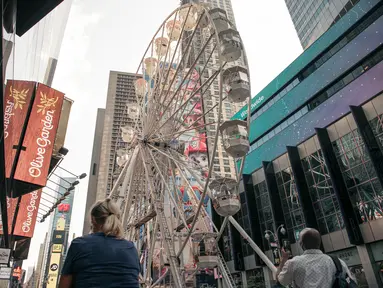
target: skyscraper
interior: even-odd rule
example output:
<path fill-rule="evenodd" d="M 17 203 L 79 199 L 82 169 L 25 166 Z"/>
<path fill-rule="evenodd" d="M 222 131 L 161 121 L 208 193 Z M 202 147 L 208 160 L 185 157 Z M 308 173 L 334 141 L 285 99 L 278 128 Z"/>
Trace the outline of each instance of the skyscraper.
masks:
<path fill-rule="evenodd" d="M 358 0 L 285 0 L 288 9 L 290 14 L 299 38 L 304 49 L 308 47 L 342 17 L 354 6 L 360 1 Z"/>
<path fill-rule="evenodd" d="M 98 171 L 97 188 L 97 194 L 96 199 L 101 199 L 106 197 L 112 189 L 114 180 L 117 178 L 120 172 L 120 168 L 116 162 L 116 154 L 118 149 L 124 147 L 124 143 L 119 140 L 121 135 L 121 125 L 134 125 L 134 120 L 128 118 L 126 111 L 127 105 L 136 103 L 135 85 L 134 87 L 135 80 L 141 76 L 137 74 L 113 71 L 110 71 L 106 107 L 105 111 L 103 131 L 100 154 L 100 162 Z"/>
<path fill-rule="evenodd" d="M 103 133 L 104 124 L 105 116 L 105 109 L 99 108 L 97 112 L 96 124 L 95 129 L 93 147 L 89 177 L 87 197 L 86 207 L 84 221 L 83 231 L 83 235 L 89 234 L 90 230 L 90 223 L 88 215 L 90 209 L 93 204 L 96 200 L 97 195 L 98 175 L 99 168 L 100 164 L 101 152 L 101 148 Z"/>
<path fill-rule="evenodd" d="M 220 137 L 218 140 L 218 145 L 214 162 L 214 173 L 225 177 L 232 178 L 236 178 L 236 170 L 234 160 L 233 158 L 228 156 L 224 149 Z M 208 111 L 217 104 L 218 98 L 211 95 L 219 95 L 219 84 L 218 79 L 215 79 L 205 94 L 203 98 L 204 111 Z M 197 2 L 209 4 L 213 8 L 220 8 L 226 11 L 227 16 L 230 22 L 235 26 L 235 20 L 231 0 L 201 0 Z M 223 100 L 222 111 L 222 122 L 228 120 L 240 109 L 246 104 L 244 103 L 232 103 L 228 100 Z M 202 31 L 197 31 L 193 45 L 195 49 L 194 54 L 197 55 L 201 49 L 201 45 L 205 42 Z M 207 61 L 213 48 L 213 43 L 209 43 L 206 48 L 205 53 L 202 54 L 198 62 L 199 65 L 203 67 Z M 216 123 L 218 118 L 218 106 L 205 115 L 205 123 Z M 209 138 L 213 137 L 219 130 L 217 125 L 208 125 L 206 128 L 208 135 L 208 147 L 213 147 L 210 143 Z M 213 75 L 215 71 L 207 66 L 206 70 L 201 77 L 203 82 Z M 211 57 L 214 61 L 218 61 L 219 56 L 217 51 L 214 51 Z M 231 64 L 242 66 L 245 64 L 241 58 Z M 182 0 L 180 4 L 186 4 L 192 2 L 191 0 Z M 226 68 L 230 66 L 227 64 Z"/>

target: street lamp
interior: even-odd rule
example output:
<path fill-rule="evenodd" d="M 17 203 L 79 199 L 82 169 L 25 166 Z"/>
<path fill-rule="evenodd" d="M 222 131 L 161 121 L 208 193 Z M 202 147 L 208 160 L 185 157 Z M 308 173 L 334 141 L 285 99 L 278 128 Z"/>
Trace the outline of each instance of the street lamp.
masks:
<path fill-rule="evenodd" d="M 265 236 L 264 236 L 267 241 L 270 241 L 270 238 L 272 235 L 277 243 L 279 242 L 278 239 L 279 231 L 282 235 L 286 235 L 286 229 L 284 228 L 284 224 L 281 224 L 276 230 L 276 236 L 272 231 L 268 230 L 265 230 Z"/>

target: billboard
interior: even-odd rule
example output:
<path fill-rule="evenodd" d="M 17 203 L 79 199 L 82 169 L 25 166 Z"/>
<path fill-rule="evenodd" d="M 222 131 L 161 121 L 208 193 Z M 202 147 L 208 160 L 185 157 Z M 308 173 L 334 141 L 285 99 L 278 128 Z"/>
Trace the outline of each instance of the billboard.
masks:
<path fill-rule="evenodd" d="M 61 269 L 61 262 L 65 260 L 66 253 L 67 249 L 67 243 L 69 228 L 71 221 L 71 214 L 73 205 L 74 197 L 74 193 L 70 193 L 55 210 L 53 216 L 52 223 L 50 228 L 52 232 L 51 231 L 50 247 L 47 264 L 45 267 L 45 279 L 48 279 L 46 288 L 57 288 L 59 272 Z M 74 182 L 77 178 L 71 177 L 69 178 L 60 179 L 59 193 L 63 194 L 66 191 L 64 187 L 68 186 L 68 182 L 70 183 Z"/>
<path fill-rule="evenodd" d="M 58 283 L 59 270 L 60 266 L 61 257 L 61 253 L 51 253 L 51 255 L 49 263 L 48 272 L 47 283 L 46 287 L 49 288 L 56 288 Z"/>
<path fill-rule="evenodd" d="M 36 221 L 39 205 L 40 203 L 42 190 L 40 189 L 27 194 L 22 196 L 17 217 L 16 222 L 14 233 L 15 236 L 32 238 L 33 237 Z M 17 202 L 17 198 L 7 198 L 8 224 L 9 231 L 11 231 L 11 227 L 16 206 Z M 0 234 L 4 233 L 3 232 L 3 228 L 1 223 L 0 226 Z"/>
<path fill-rule="evenodd" d="M 24 124 L 28 123 L 26 130 L 18 163 L 14 178 L 15 180 L 13 195 L 7 195 L 10 197 L 17 197 L 38 189 L 46 185 L 47 177 L 63 103 L 64 98 L 64 94 L 45 85 L 29 81 L 8 80 L 5 90 L 4 105 L 4 134 L 6 177 L 10 178 L 17 147 L 23 130 Z"/>

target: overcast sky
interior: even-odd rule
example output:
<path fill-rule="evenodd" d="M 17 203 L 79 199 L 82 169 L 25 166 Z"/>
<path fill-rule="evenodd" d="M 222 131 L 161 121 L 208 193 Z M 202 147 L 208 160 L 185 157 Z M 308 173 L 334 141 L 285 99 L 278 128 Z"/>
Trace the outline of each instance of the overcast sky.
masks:
<path fill-rule="evenodd" d="M 110 0 L 106 2 L 102 0 L 74 0 L 60 53 L 58 65 L 52 87 L 66 93 L 66 96 L 74 100 L 65 145 L 70 150 L 60 166 L 79 174 L 83 172 L 89 173 L 97 108 L 105 108 L 109 70 L 136 72 L 140 60 L 152 36 L 163 21 L 179 4 L 180 0 Z M 301 47 L 285 4 L 284 0 L 232 0 L 237 26 L 243 40 L 248 57 L 251 76 L 253 97 L 303 51 Z M 79 236 L 82 232 L 88 180 L 84 179 L 76 192 L 70 235 L 74 233 Z M 33 266 L 37 261 L 39 245 L 44 239 L 48 220 L 43 224 L 38 224 L 33 238 L 28 260 L 24 262 L 24 267 Z"/>

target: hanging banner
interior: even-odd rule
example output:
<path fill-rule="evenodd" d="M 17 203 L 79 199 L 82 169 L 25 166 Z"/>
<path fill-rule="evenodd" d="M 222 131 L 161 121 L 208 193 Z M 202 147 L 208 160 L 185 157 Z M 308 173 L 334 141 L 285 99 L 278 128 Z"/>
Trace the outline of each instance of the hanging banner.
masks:
<path fill-rule="evenodd" d="M 33 236 L 36 222 L 39 205 L 40 203 L 42 190 L 40 189 L 24 195 L 22 196 L 16 222 L 14 233 L 15 236 L 25 237 L 32 238 Z M 17 203 L 17 198 L 7 198 L 8 228 L 11 232 L 11 228 L 13 217 Z M 1 223 L 0 226 L 0 234 L 3 234 L 3 228 Z"/>
<path fill-rule="evenodd" d="M 51 253 L 51 256 L 49 264 L 48 278 L 46 287 L 49 288 L 56 288 L 57 286 L 59 272 L 61 257 L 61 253 Z"/>
<path fill-rule="evenodd" d="M 49 168 L 57 130 L 63 104 L 64 94 L 45 85 L 38 83 L 27 81 L 7 80 L 6 91 L 4 102 L 4 131 L 6 163 L 6 176 L 9 180 L 16 152 L 16 149 L 25 123 L 28 116 L 28 111 L 31 107 L 31 112 L 29 116 L 28 123 L 15 175 L 14 191 L 9 197 L 17 197 L 38 189 L 46 185 Z"/>
<path fill-rule="evenodd" d="M 27 114 L 28 108 L 31 102 L 32 95 L 35 89 L 36 83 L 29 81 L 8 80 L 5 90 L 4 105 L 4 137 L 5 161 L 6 177 L 9 179 L 16 150 L 13 148 L 18 144 Z"/>

